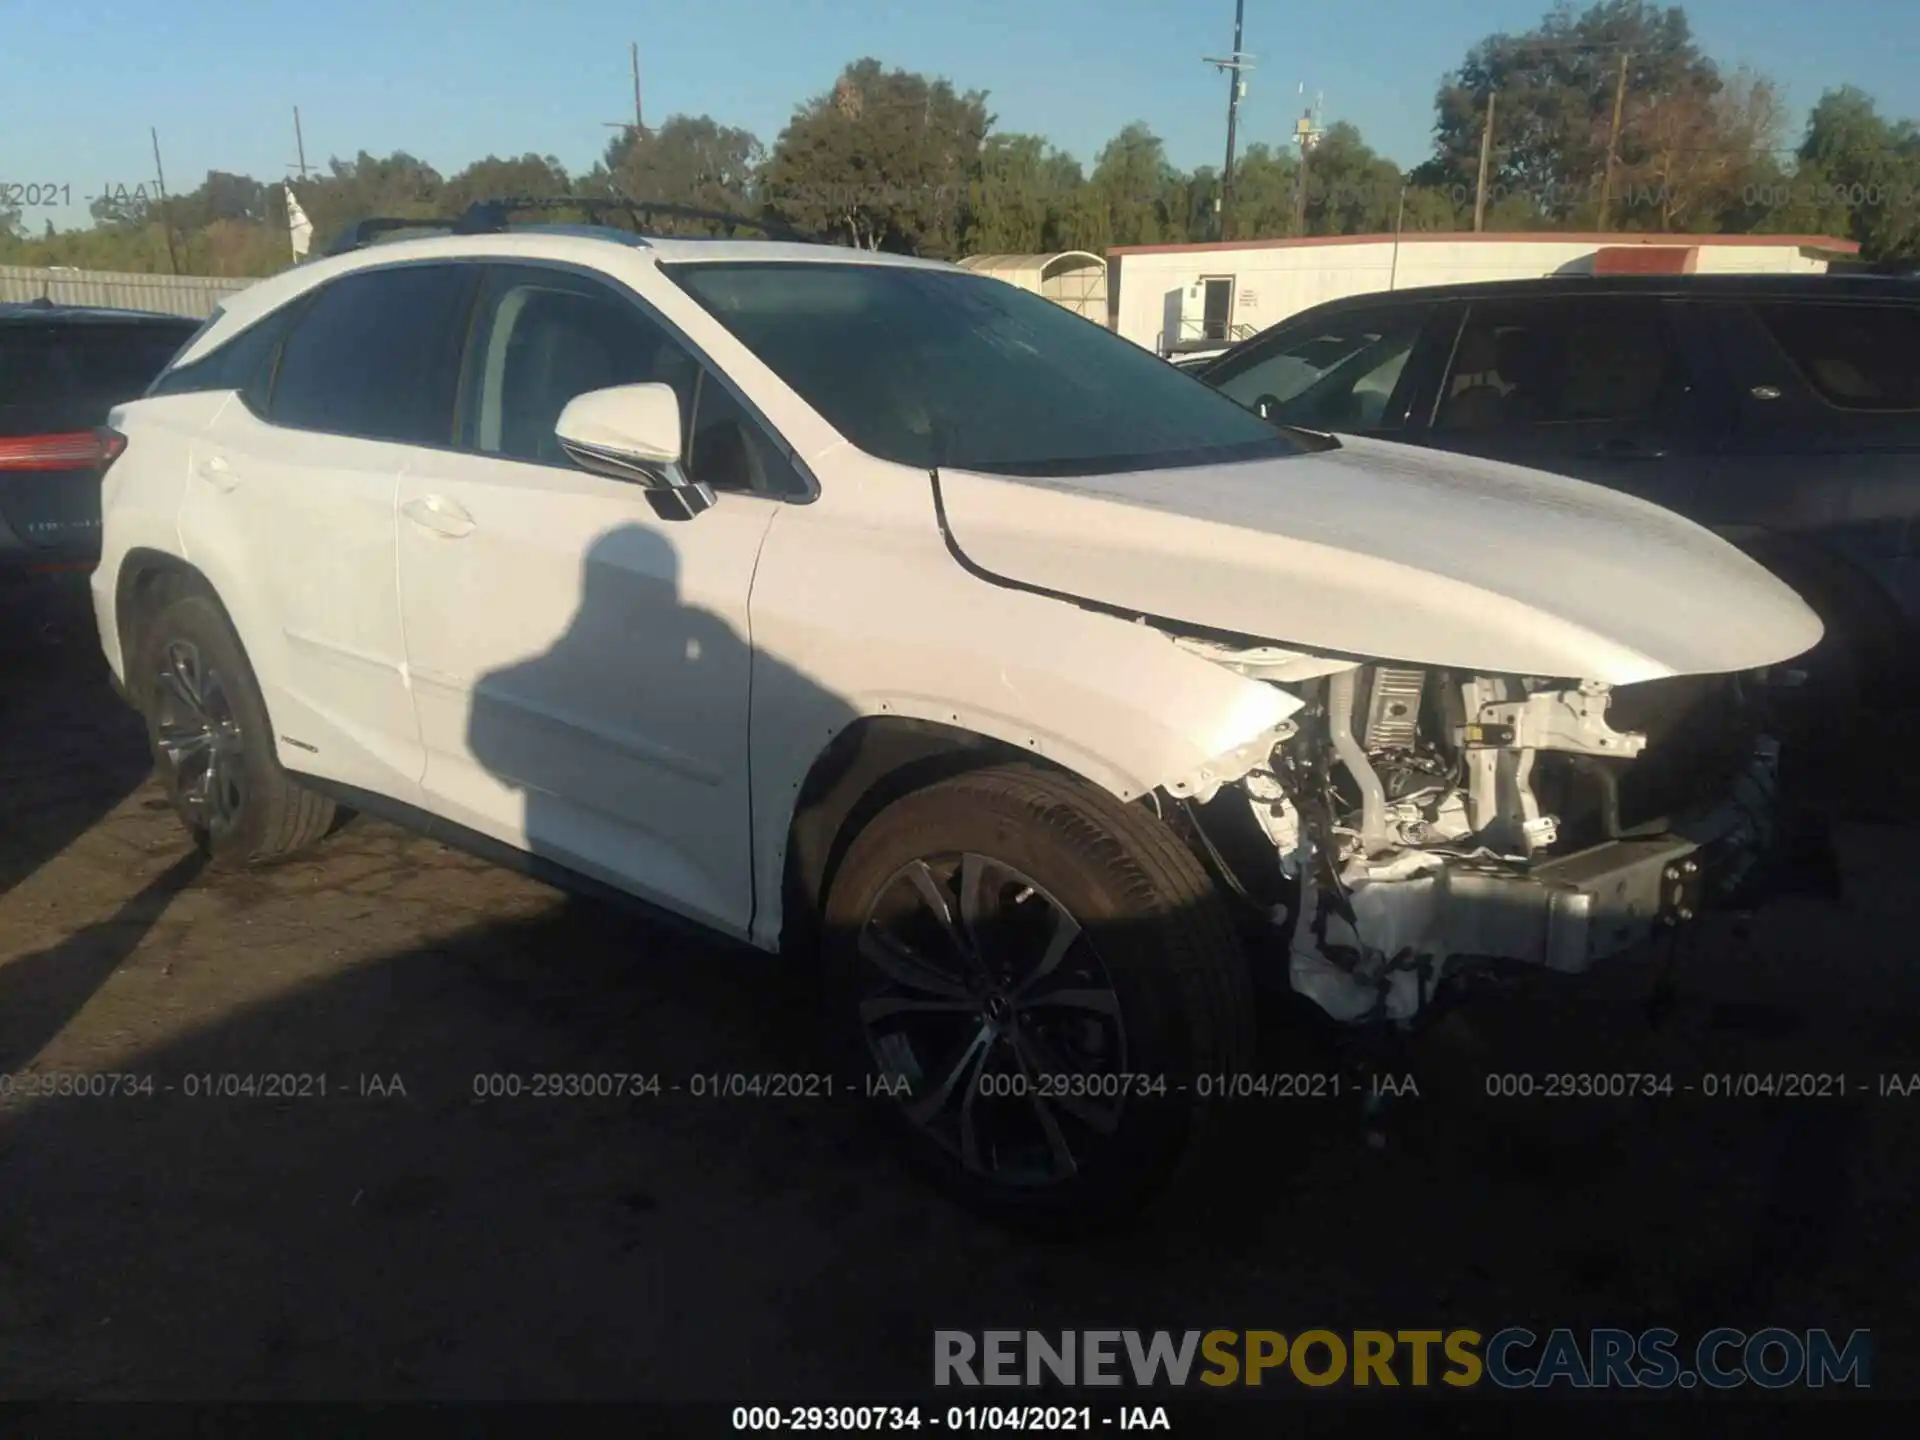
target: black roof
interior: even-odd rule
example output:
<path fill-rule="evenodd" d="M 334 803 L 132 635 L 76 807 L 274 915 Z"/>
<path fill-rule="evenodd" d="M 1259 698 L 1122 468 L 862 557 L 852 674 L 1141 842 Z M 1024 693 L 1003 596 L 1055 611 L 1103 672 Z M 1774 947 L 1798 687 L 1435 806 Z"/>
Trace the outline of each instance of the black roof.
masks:
<path fill-rule="evenodd" d="M 1568 274 L 1529 279 L 1478 281 L 1370 292 L 1338 298 L 1298 313 L 1304 314 L 1378 302 L 1390 294 L 1393 300 L 1519 299 L 1550 296 L 1637 295 L 1643 296 L 1733 298 L 1892 298 L 1920 301 L 1920 276 L 1850 273 L 1643 275 L 1596 276 L 1588 274 Z"/>
<path fill-rule="evenodd" d="M 161 312 L 94 306 L 70 305 L 44 300 L 26 302 L 0 302 L 0 323 L 150 324 L 195 327 L 203 322 L 197 319 Z"/>

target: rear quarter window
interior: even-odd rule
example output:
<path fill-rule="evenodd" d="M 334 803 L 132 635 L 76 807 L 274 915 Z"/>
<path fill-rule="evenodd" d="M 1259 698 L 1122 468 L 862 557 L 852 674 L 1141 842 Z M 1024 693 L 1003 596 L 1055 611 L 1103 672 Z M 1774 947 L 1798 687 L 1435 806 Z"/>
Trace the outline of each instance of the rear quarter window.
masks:
<path fill-rule="evenodd" d="M 1838 408 L 1865 411 L 1920 410 L 1920 306 L 1899 304 L 1835 303 L 1755 303 L 1753 311 L 1809 386 L 1826 402 Z"/>
<path fill-rule="evenodd" d="M 303 302 L 298 298 L 250 324 L 195 360 L 169 369 L 155 381 L 148 393 L 154 397 L 217 391 L 238 391 L 255 414 L 263 414 L 280 343 Z M 220 318 L 217 314 L 202 330 L 211 327 Z"/>

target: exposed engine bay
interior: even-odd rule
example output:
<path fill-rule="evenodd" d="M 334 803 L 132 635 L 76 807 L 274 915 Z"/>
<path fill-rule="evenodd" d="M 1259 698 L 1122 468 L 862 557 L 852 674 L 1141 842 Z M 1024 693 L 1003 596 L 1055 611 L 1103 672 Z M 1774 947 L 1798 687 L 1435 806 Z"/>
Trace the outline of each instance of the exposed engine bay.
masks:
<path fill-rule="evenodd" d="M 1306 705 L 1260 743 L 1264 756 L 1238 752 L 1245 773 L 1169 789 L 1203 850 L 1283 938 L 1289 985 L 1338 1020 L 1410 1022 L 1432 1001 L 1441 983 L 1471 969 L 1520 965 L 1574 973 L 1692 918 L 1714 891 L 1735 887 L 1773 842 L 1778 746 L 1760 732 L 1739 676 L 1689 677 L 1626 687 L 1560 679 L 1470 674 L 1181 639 L 1181 646 L 1289 691 Z"/>

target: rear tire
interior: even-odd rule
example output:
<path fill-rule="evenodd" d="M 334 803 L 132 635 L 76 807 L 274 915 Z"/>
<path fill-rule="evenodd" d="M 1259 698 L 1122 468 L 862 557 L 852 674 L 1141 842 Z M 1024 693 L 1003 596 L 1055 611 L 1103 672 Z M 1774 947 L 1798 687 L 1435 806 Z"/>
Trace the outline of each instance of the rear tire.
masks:
<path fill-rule="evenodd" d="M 1195 1077 L 1244 1071 L 1254 1053 L 1254 1001 L 1246 960 L 1213 884 L 1193 856 L 1155 816 L 1068 776 L 1012 765 L 972 772 L 909 794 L 882 811 L 855 839 L 831 884 L 825 911 L 825 960 L 836 1021 L 854 1066 L 868 1079 L 906 1093 L 875 1095 L 872 1107 L 911 1163 L 963 1204 L 999 1222 L 1051 1231 L 1077 1230 L 1123 1218 L 1202 1173 L 1222 1137 L 1221 1112 L 1195 1095 Z"/>
<path fill-rule="evenodd" d="M 298 785 L 279 765 L 265 704 L 239 641 L 216 601 L 195 589 L 168 598 L 144 628 L 128 669 L 128 691 L 144 720 L 158 776 L 178 817 L 214 868 L 234 869 L 274 862 L 301 852 L 326 835 L 336 816 L 333 802 Z"/>

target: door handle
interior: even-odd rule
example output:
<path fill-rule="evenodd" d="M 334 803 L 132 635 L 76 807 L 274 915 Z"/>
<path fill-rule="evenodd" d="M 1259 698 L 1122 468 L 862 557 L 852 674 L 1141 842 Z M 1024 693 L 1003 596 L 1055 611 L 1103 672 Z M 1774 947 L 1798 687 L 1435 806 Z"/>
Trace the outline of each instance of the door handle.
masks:
<path fill-rule="evenodd" d="M 1607 458 L 1635 460 L 1649 460 L 1663 458 L 1667 453 L 1665 448 L 1626 438 L 1616 438 L 1601 442 L 1593 447 L 1592 454 Z"/>
<path fill-rule="evenodd" d="M 196 466 L 196 472 L 201 479 L 223 493 L 231 492 L 240 482 L 239 476 L 224 457 L 215 455 L 201 459 Z"/>
<path fill-rule="evenodd" d="M 469 513 L 456 503 L 442 496 L 430 495 L 409 500 L 401 508 L 404 515 L 416 525 L 448 538 L 461 538 L 472 532 L 476 525 Z"/>

